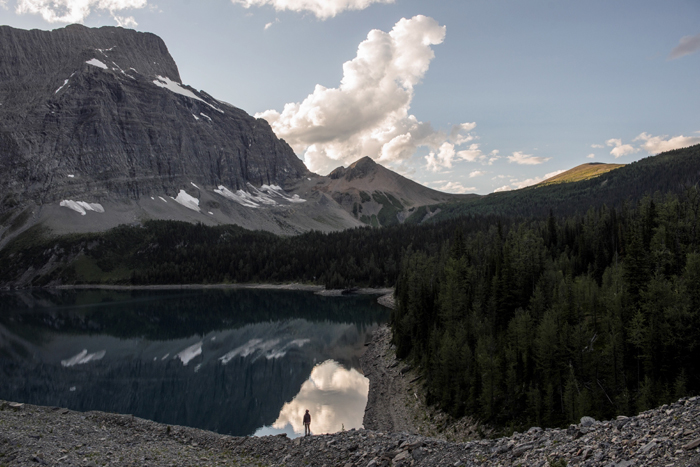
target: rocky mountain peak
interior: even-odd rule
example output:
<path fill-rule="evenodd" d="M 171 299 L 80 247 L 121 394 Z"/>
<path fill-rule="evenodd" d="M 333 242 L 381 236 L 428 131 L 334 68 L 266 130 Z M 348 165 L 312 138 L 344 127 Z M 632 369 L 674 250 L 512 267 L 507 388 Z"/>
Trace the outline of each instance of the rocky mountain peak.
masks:
<path fill-rule="evenodd" d="M 0 27 L 0 164 L 0 213 L 23 206 L 72 206 L 79 201 L 89 206 L 111 201 L 135 203 L 143 200 L 178 199 L 197 212 L 201 211 L 195 201 L 201 198 L 201 191 L 235 194 L 241 189 L 243 198 L 257 187 L 284 188 L 293 185 L 309 172 L 288 144 L 276 137 L 268 123 L 211 96 L 181 83 L 178 69 L 165 44 L 158 36 L 117 27 L 87 28 L 79 24 L 51 31 L 17 29 L 5 26 Z M 180 214 L 162 214 L 159 207 L 152 216 L 180 219 Z M 222 203 L 214 200 L 209 212 Z"/>
<path fill-rule="evenodd" d="M 68 76 L 87 67 L 86 63 L 93 59 L 111 67 L 116 67 L 131 74 L 137 73 L 147 77 L 164 76 L 180 83 L 179 71 L 163 40 L 157 35 L 116 27 L 89 28 L 76 24 L 50 31 L 36 30 L 28 31 L 0 25 L 0 77 L 3 83 L 0 93 L 0 99 L 5 107 L 14 101 L 26 104 L 28 98 L 39 97 L 37 90 L 53 91 L 61 85 Z"/>
<path fill-rule="evenodd" d="M 333 170 L 328 176 L 332 179 L 338 179 L 343 178 L 348 181 L 352 181 L 354 179 L 361 179 L 375 173 L 381 166 L 375 162 L 372 158 L 365 156 L 345 168 L 341 166 Z"/>

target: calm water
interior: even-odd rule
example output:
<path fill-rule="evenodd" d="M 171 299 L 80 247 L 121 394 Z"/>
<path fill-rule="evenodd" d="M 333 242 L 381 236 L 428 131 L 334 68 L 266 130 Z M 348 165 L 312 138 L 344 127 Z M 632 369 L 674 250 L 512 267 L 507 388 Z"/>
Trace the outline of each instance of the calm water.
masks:
<path fill-rule="evenodd" d="M 55 291 L 41 290 L 0 294 L 0 399 L 43 405 L 60 406 L 82 411 L 93 410 L 130 414 L 168 424 L 191 426 L 234 435 L 288 433 L 291 437 L 303 433 L 302 416 L 306 408 L 312 413 L 312 432 L 323 433 L 361 427 L 369 383 L 360 372 L 359 357 L 368 334 L 389 317 L 373 296 L 323 297 L 306 292 L 243 290 L 133 291 L 82 290 Z"/>

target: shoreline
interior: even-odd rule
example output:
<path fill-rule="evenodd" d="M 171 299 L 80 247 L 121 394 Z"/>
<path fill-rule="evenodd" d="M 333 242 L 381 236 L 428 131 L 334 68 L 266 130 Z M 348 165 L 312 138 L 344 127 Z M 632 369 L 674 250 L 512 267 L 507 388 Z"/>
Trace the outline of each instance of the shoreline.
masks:
<path fill-rule="evenodd" d="M 93 284 L 60 285 L 45 287 L 40 287 L 14 290 L 50 289 L 65 290 L 184 290 L 215 289 L 229 290 L 242 289 L 273 290 L 285 290 L 313 292 L 319 295 L 328 296 L 355 295 L 390 295 L 394 293 L 394 288 L 358 288 L 347 291 L 344 289 L 326 289 L 323 285 L 318 285 L 295 283 L 277 284 L 259 283 L 246 283 L 244 284 L 167 284 L 145 285 L 127 285 Z"/>
<path fill-rule="evenodd" d="M 395 347 L 391 342 L 392 333 L 388 324 L 383 324 L 376 331 L 366 346 L 366 350 L 360 358 L 361 367 L 364 375 L 370 380 L 367 402 L 363 419 L 363 426 L 367 429 L 383 432 L 401 432 L 424 436 L 451 442 L 465 442 L 493 435 L 495 431 L 469 417 L 454 419 L 436 408 L 426 403 L 422 388 L 422 374 L 405 361 L 396 358 Z"/>

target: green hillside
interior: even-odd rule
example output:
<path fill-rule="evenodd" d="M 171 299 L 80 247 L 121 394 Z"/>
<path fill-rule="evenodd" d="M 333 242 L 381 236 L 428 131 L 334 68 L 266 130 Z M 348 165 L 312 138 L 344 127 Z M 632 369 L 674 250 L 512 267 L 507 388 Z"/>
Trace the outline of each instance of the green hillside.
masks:
<path fill-rule="evenodd" d="M 590 208 L 604 205 L 617 206 L 626 201 L 637 201 L 647 194 L 672 192 L 681 193 L 685 187 L 694 185 L 700 181 L 700 144 L 690 147 L 667 152 L 646 158 L 586 180 L 533 186 L 518 190 L 490 194 L 482 197 L 438 205 L 440 212 L 431 218 L 431 223 L 466 215 L 494 215 L 512 217 L 546 216 L 551 211 L 556 215 L 566 215 L 585 212 Z"/>
<path fill-rule="evenodd" d="M 561 183 L 577 182 L 592 179 L 610 171 L 625 166 L 625 164 L 588 163 L 580 165 L 560 174 L 545 180 L 536 186 L 543 186 Z"/>

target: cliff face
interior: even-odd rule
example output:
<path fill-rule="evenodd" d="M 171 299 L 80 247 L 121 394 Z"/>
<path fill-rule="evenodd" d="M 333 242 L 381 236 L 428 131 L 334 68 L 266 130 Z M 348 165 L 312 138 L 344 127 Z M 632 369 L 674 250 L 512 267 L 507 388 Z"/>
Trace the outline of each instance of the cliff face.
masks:
<path fill-rule="evenodd" d="M 38 205 L 76 198 L 99 202 L 114 198 L 135 200 L 145 196 L 165 195 L 176 196 L 180 189 L 191 188 L 193 182 L 214 188 L 222 184 L 230 190 L 246 189 L 247 184 L 288 186 L 309 172 L 286 143 L 276 138 L 267 122 L 252 117 L 241 110 L 181 84 L 178 70 L 163 41 L 155 35 L 113 27 L 94 29 L 73 25 L 53 31 L 20 30 L 5 26 L 0 27 L 0 163 L 0 186 L 5 207 L 32 201 Z"/>

